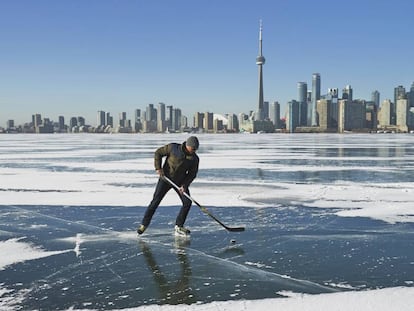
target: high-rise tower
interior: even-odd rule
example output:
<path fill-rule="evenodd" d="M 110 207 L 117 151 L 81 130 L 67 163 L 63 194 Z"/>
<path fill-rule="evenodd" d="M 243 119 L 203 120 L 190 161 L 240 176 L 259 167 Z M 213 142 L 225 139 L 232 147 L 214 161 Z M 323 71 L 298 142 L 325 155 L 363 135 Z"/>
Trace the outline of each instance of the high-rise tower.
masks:
<path fill-rule="evenodd" d="M 311 126 L 318 126 L 317 111 L 317 102 L 320 98 L 321 86 L 321 78 L 319 73 L 314 73 L 312 76 L 312 111 Z"/>
<path fill-rule="evenodd" d="M 307 87 L 307 83 L 303 82 L 298 82 L 297 85 L 298 94 L 299 110 L 300 115 L 299 120 L 299 126 L 306 126 L 308 117 L 307 113 L 308 109 L 307 100 L 307 91 L 308 93 Z"/>
<path fill-rule="evenodd" d="M 258 108 L 257 115 L 255 119 L 258 120 L 263 120 L 264 118 L 264 106 L 263 85 L 263 73 L 262 68 L 265 62 L 265 59 L 262 53 L 262 22 L 260 19 L 259 36 L 259 54 L 256 59 L 256 63 L 258 66 L 259 91 L 258 98 Z"/>
<path fill-rule="evenodd" d="M 371 101 L 374 102 L 375 106 L 377 110 L 379 109 L 380 101 L 380 92 L 376 90 L 371 93 Z"/>

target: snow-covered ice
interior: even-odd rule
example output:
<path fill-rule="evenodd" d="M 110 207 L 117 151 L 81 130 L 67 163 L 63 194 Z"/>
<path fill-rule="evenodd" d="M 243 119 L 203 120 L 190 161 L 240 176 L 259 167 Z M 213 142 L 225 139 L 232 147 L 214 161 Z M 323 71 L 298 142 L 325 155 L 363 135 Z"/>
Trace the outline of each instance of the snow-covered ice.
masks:
<path fill-rule="evenodd" d="M 4 270 L 8 266 L 18 262 L 23 262 L 28 260 L 32 260 L 60 254 L 71 251 L 72 250 L 54 251 L 44 251 L 38 247 L 34 247 L 28 243 L 20 241 L 24 238 L 18 239 L 11 239 L 4 241 L 0 241 L 0 252 L 2 255 L 0 259 L 0 270 Z"/>
<path fill-rule="evenodd" d="M 216 227 L 211 220 L 193 208 L 187 221 L 193 230 L 191 245 L 177 246 L 165 228 L 172 225 L 179 201 L 174 193 L 167 194 L 147 234 L 138 243 L 134 230 L 153 193 L 156 177 L 153 167 L 153 151 L 164 143 L 185 141 L 186 134 L 169 135 L 0 135 L 0 309 L 28 309 L 45 308 L 70 309 L 207 310 L 262 310 L 267 308 L 290 310 L 406 310 L 414 304 L 413 204 L 414 200 L 414 148 L 412 135 L 216 135 L 200 134 L 200 173 L 191 188 L 192 197 L 203 203 L 226 223 L 247 225 L 247 232 L 234 236 Z M 147 286 L 132 282 L 141 275 Z M 229 241 L 233 239 L 237 241 L 233 246 Z"/>

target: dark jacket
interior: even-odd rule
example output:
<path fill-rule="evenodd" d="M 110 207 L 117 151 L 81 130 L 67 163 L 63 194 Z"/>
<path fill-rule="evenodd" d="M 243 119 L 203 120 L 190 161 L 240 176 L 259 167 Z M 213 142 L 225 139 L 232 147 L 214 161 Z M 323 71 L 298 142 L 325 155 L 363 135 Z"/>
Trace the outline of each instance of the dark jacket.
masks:
<path fill-rule="evenodd" d="M 199 165 L 199 157 L 195 153 L 191 154 L 186 150 L 185 142 L 181 144 L 171 143 L 159 148 L 155 151 L 154 158 L 154 165 L 156 170 L 163 168 L 164 174 L 171 179 L 180 186 L 185 186 L 183 187 L 188 188 L 191 183 L 195 178 L 197 174 Z M 162 158 L 166 157 L 163 167 L 162 164 Z"/>

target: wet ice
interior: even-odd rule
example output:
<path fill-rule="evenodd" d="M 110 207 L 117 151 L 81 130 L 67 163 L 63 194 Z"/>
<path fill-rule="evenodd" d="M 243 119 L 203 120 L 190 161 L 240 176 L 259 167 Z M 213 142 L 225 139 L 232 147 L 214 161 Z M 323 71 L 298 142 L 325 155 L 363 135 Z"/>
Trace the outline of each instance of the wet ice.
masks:
<path fill-rule="evenodd" d="M 414 271 L 412 194 L 414 190 L 412 179 L 414 154 L 410 135 L 377 136 L 363 135 L 317 135 L 318 141 L 311 141 L 317 136 L 273 135 L 202 135 L 200 152 L 201 164 L 199 176 L 192 187 L 192 195 L 227 225 L 246 225 L 246 233 L 228 233 L 193 206 L 187 223 L 192 229 L 191 241 L 177 241 L 172 234 L 173 223 L 180 204 L 174 193 L 166 197 L 146 234 L 138 240 L 135 230 L 151 197 L 156 180 L 152 167 L 152 153 L 159 144 L 186 139 L 181 135 L 59 135 L 59 140 L 53 135 L 5 135 L 0 137 L 0 172 L 7 177 L 0 180 L 0 246 L 8 261 L 1 272 L 0 305 L 10 305 L 13 300 L 29 309 L 76 308 L 115 309 L 155 304 L 203 303 L 245 299 L 278 298 L 293 292 L 314 294 L 341 291 L 412 286 Z M 36 257 L 27 258 L 12 251 L 12 243 L 25 247 Z M 228 243 L 234 238 L 237 244 Z"/>

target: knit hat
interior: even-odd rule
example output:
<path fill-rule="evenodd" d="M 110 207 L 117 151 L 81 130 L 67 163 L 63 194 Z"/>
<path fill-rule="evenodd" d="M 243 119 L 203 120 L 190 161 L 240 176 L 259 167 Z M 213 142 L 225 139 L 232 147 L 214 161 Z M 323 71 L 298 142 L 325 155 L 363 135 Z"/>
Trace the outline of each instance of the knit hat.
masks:
<path fill-rule="evenodd" d="M 199 147 L 199 142 L 197 137 L 196 136 L 193 136 L 189 137 L 186 141 L 186 146 L 190 147 L 197 150 Z"/>

